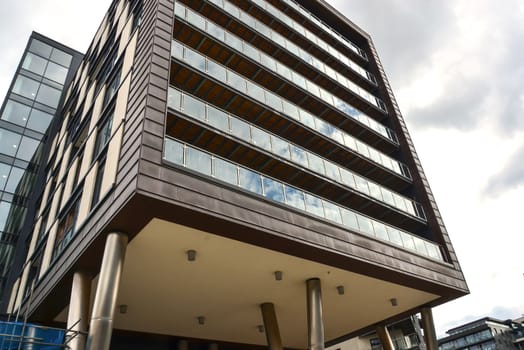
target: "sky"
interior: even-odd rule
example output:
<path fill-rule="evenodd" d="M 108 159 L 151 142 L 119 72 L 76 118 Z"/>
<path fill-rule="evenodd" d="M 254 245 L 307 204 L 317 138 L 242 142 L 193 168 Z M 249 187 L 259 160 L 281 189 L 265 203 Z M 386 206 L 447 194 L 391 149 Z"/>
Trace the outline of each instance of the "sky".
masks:
<path fill-rule="evenodd" d="M 433 309 L 438 336 L 455 326 L 487 315 L 502 319 L 515 318 L 524 314 L 524 226 L 520 221 L 523 212 L 524 183 L 524 1 L 518 0 L 327 0 L 335 7 L 372 36 L 438 204 L 472 294 Z M 1 0 L 0 5 L 0 84 L 0 99 L 6 93 L 31 31 L 37 31 L 82 52 L 86 50 L 109 4 L 110 0 L 35 0 L 31 1 Z"/>

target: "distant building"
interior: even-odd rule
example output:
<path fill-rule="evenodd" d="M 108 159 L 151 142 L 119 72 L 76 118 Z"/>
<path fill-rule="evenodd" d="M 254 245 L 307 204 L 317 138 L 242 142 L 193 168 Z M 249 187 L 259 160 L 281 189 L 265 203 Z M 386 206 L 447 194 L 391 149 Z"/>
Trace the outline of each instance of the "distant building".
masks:
<path fill-rule="evenodd" d="M 447 331 L 448 336 L 438 340 L 439 350 L 507 350 L 524 349 L 524 331 L 523 324 L 524 318 L 513 320 L 506 320 L 504 321 L 489 317 L 486 317 L 481 319 L 456 327 Z"/>
<path fill-rule="evenodd" d="M 426 346 L 422 334 L 420 323 L 420 319 L 416 316 L 412 316 L 398 322 L 387 326 L 387 328 L 394 346 L 395 350 L 425 350 Z M 332 346 L 327 350 L 383 350 L 384 348 L 377 332 L 372 331 Z"/>

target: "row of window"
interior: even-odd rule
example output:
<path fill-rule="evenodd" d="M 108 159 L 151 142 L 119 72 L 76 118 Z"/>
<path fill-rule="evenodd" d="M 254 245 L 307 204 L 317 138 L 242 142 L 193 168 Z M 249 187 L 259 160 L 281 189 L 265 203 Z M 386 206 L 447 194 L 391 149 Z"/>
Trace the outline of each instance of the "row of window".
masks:
<path fill-rule="evenodd" d="M 9 99 L 8 99 L 4 109 L 0 118 L 10 123 L 36 131 L 42 134 L 45 134 L 53 118 L 53 115 L 22 103 Z"/>
<path fill-rule="evenodd" d="M 98 93 L 105 84 L 107 88 L 103 97 L 100 117 L 95 129 L 96 137 L 91 160 L 92 164 L 97 163 L 95 183 L 90 206 L 92 210 L 99 203 L 101 186 L 104 174 L 105 156 L 111 133 L 116 93 L 120 85 L 121 71 L 117 55 L 119 39 L 116 34 L 117 23 L 116 16 L 116 10 L 120 1 L 114 0 L 109 11 L 106 26 L 102 30 L 108 28 L 109 33 L 104 42 L 104 47 L 99 51 L 100 41 L 92 43 L 84 59 L 84 68 L 77 71 L 74 83 L 70 85 L 64 110 L 71 113 L 66 126 L 65 141 L 57 140 L 65 143 L 64 151 L 71 144 L 69 159 L 64 158 L 55 163 L 56 157 L 63 157 L 65 154 L 57 154 L 57 149 L 52 150 L 47 166 L 49 193 L 47 201 L 43 206 L 39 230 L 37 238 L 37 247 L 31 258 L 32 262 L 29 280 L 37 281 L 40 273 L 41 262 L 46 243 L 48 222 L 57 220 L 57 230 L 53 248 L 53 259 L 57 258 L 74 236 L 80 201 L 82 197 L 83 181 L 80 176 L 86 143 L 89 135 L 89 127 L 93 112 L 94 103 L 86 108 L 87 112 L 83 115 L 86 96 L 79 96 L 82 85 L 86 84 L 85 92 L 90 90 L 92 84 L 96 84 L 95 91 L 92 101 L 96 101 Z M 133 16 L 131 32 L 135 30 L 139 23 L 142 9 L 142 0 L 126 0 L 129 4 L 128 17 Z M 51 214 L 51 204 L 54 197 L 58 195 L 58 203 L 56 207 L 60 208 L 65 196 L 64 187 L 69 176 L 73 176 L 72 191 L 63 208 L 60 212 Z M 66 175 L 63 179 L 58 179 L 58 174 L 63 162 L 67 162 Z M 85 80 L 80 80 L 88 64 L 90 73 Z M 68 173 L 75 159 L 77 164 L 73 175 Z M 29 282 L 25 286 L 26 295 L 33 285 Z M 61 181 L 63 186 L 56 189 Z M 67 116 L 66 111 L 62 117 Z"/>
<path fill-rule="evenodd" d="M 259 63 L 263 66 L 299 87 L 311 93 L 344 114 L 356 120 L 391 141 L 396 143 L 396 136 L 392 130 L 377 122 L 365 114 L 300 74 L 291 69 L 277 60 L 225 30 L 221 27 L 206 19 L 202 16 L 177 2 L 175 5 L 175 12 L 178 17 L 186 20 L 191 24 L 227 45 L 233 49 L 243 54 Z M 362 95 L 361 88 L 335 71 L 330 68 L 327 71 L 331 77 L 341 82 L 352 91 Z M 311 63 L 319 68 L 328 68 L 321 62 L 317 60 Z"/>
<path fill-rule="evenodd" d="M 178 90 L 170 87 L 168 97 L 168 107 L 183 112 L 187 115 L 229 134 L 237 137 L 267 151 L 323 176 L 326 176 L 341 185 L 346 186 L 394 207 L 410 215 L 425 219 L 422 208 L 419 204 L 350 171 L 301 147 L 291 143 L 280 137 L 271 134 L 262 129 L 248 123 L 233 115 L 224 112 L 187 94 L 183 94 Z"/>
<path fill-rule="evenodd" d="M 327 200 L 266 176 L 222 158 L 216 156 L 170 138 L 165 138 L 164 159 L 169 163 L 190 169 L 198 173 L 221 181 L 232 186 L 240 188 L 274 202 L 280 203 L 346 227 L 352 231 L 361 233 L 393 244 L 414 251 L 419 254 L 437 260 L 443 260 L 440 250 L 437 244 L 422 239 L 392 226 L 385 224 Z"/>
<path fill-rule="evenodd" d="M 337 59 L 341 62 L 355 70 L 358 70 L 361 75 L 373 82 L 375 82 L 373 75 L 357 64 L 335 48 L 323 40 L 318 36 L 306 28 L 277 8 L 264 0 L 251 0 L 259 6 L 264 9 L 274 18 L 276 18 L 287 25 L 290 29 L 294 30 L 317 45 Z M 365 53 L 353 44 L 346 41 L 342 41 L 351 51 L 363 58 L 365 57 Z M 323 24 L 322 28 L 328 28 L 328 33 L 332 33 L 329 27 Z M 322 23 L 317 20 L 315 23 Z"/>
<path fill-rule="evenodd" d="M 462 348 L 472 344 L 479 343 L 479 342 L 493 338 L 493 336 L 490 329 L 484 329 L 484 330 L 462 337 L 456 339 L 448 342 L 443 343 L 439 346 L 439 350 L 449 350 L 453 349 Z"/>
<path fill-rule="evenodd" d="M 244 12 L 234 5 L 225 0 L 213 0 L 212 2 L 216 2 L 219 6 L 223 2 L 223 9 L 229 14 L 237 18 L 245 24 L 273 42 L 278 44 L 287 51 L 295 55 L 329 76 L 337 78 L 333 69 L 326 69 L 327 66 L 306 51 L 302 49 L 286 38 L 251 16 Z M 344 78 L 338 82 L 343 85 L 380 110 L 386 112 L 385 104 L 377 97 L 371 94 L 366 90 L 359 88 L 348 79 Z M 360 74 L 368 80 L 367 72 L 354 63 L 353 66 L 349 65 L 348 67 Z M 339 73 L 338 77 L 343 77 Z"/>
<path fill-rule="evenodd" d="M 362 58 L 367 59 L 365 52 L 356 45 L 350 41 L 345 37 L 338 33 L 330 27 L 292 0 L 283 0 L 285 3 L 300 13 L 305 17 L 309 19 L 322 29 L 354 52 L 362 57 Z M 260 0 L 256 0 L 257 3 L 261 2 Z"/>
<path fill-rule="evenodd" d="M 263 88 L 233 71 L 218 64 L 197 52 L 174 40 L 171 49 L 173 58 L 178 59 L 238 91 L 291 118 L 307 127 L 317 131 L 344 146 L 352 150 L 394 172 L 409 179 L 410 175 L 407 166 L 367 145 L 355 139 L 354 137 L 291 103 L 272 92 Z"/>

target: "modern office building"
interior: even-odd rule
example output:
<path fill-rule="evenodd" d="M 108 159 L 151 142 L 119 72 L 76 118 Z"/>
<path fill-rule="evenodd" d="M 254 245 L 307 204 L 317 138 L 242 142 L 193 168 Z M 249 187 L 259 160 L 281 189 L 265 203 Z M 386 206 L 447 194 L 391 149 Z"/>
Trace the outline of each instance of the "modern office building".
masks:
<path fill-rule="evenodd" d="M 441 216 L 370 36 L 324 1 L 262 0 L 114 0 L 68 88 L 45 158 L 45 178 L 24 263 L 12 269 L 15 276 L 7 312 L 44 324 L 56 324 L 81 332 L 70 342 L 71 348 L 108 349 L 172 349 L 299 348 L 320 349 L 376 328 L 385 350 L 394 347 L 385 325 L 421 311 L 428 350 L 437 350 L 430 308 L 469 292 Z"/>
<path fill-rule="evenodd" d="M 490 317 L 485 317 L 456 327 L 447 331 L 448 336 L 438 340 L 439 350 L 518 350 L 522 348 L 522 342 L 524 334 L 524 327 L 522 319 L 510 320 L 501 320 Z"/>
<path fill-rule="evenodd" d="M 35 206 L 30 203 L 32 198 L 31 194 L 37 181 L 44 147 L 48 138 L 48 130 L 59 105 L 62 90 L 74 73 L 82 57 L 79 53 L 37 33 L 32 33 L 5 99 L 0 108 L 0 275 L 0 295 L 3 295 L 8 275 L 13 263 L 16 244 L 24 228 L 24 223 L 28 223 L 24 229 L 31 230 Z M 0 308 L 5 309 L 5 305 L 1 305 Z"/>

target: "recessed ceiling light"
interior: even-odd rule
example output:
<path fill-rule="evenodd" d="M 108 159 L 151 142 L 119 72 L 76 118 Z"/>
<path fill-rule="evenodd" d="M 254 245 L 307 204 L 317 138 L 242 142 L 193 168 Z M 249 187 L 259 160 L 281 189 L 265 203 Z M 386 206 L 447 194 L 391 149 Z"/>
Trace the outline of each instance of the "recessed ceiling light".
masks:
<path fill-rule="evenodd" d="M 337 291 L 339 295 L 344 295 L 345 293 L 345 289 L 343 285 L 340 285 L 336 287 Z"/>
<path fill-rule="evenodd" d="M 275 280 L 279 281 L 282 280 L 283 276 L 283 272 L 281 271 L 276 271 L 274 272 L 275 278 Z"/>
<path fill-rule="evenodd" d="M 187 256 L 187 260 L 190 261 L 195 261 L 196 259 L 196 251 L 191 249 L 186 252 Z"/>

